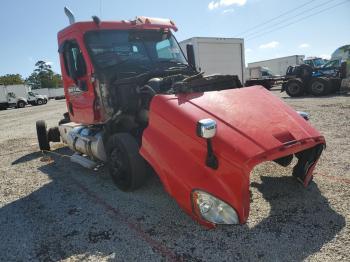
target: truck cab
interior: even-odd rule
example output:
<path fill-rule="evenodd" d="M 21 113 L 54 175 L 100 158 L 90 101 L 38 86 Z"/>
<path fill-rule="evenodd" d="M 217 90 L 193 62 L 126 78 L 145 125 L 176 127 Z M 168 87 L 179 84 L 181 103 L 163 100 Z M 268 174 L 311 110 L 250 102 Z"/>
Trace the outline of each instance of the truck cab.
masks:
<path fill-rule="evenodd" d="M 243 224 L 248 220 L 250 202 L 249 187 L 249 174 L 256 165 L 264 161 L 274 161 L 283 166 L 289 165 L 294 157 L 298 159 L 292 175 L 306 187 L 311 181 L 313 171 L 325 144 L 325 138 L 308 123 L 306 114 L 298 113 L 260 85 L 243 88 L 237 76 L 216 74 L 210 76 L 195 70 L 192 46 L 188 45 L 187 61 L 172 32 L 177 30 L 175 23 L 168 19 L 138 17 L 130 21 L 103 22 L 97 17 L 87 22 L 76 22 L 70 11 L 66 9 L 71 25 L 58 33 L 59 54 L 68 111 L 57 127 L 47 129 L 44 121 L 38 121 L 36 125 L 40 150 L 50 151 L 50 142 L 63 141 L 74 153 L 71 160 L 85 167 L 94 168 L 101 162 L 105 163 L 113 181 L 120 190 L 131 191 L 143 185 L 149 169 L 158 175 L 165 189 L 186 213 L 204 226 L 213 227 L 217 224 Z"/>
<path fill-rule="evenodd" d="M 27 96 L 27 100 L 29 104 L 34 105 L 42 105 L 47 103 L 48 99 L 48 97 L 44 95 L 40 95 L 35 93 L 31 91 L 29 91 Z"/>
<path fill-rule="evenodd" d="M 323 67 L 327 61 L 327 60 L 324 59 L 319 57 L 311 57 L 309 58 L 308 58 L 303 61 L 304 63 L 305 64 L 310 66 L 314 69 L 317 69 Z"/>

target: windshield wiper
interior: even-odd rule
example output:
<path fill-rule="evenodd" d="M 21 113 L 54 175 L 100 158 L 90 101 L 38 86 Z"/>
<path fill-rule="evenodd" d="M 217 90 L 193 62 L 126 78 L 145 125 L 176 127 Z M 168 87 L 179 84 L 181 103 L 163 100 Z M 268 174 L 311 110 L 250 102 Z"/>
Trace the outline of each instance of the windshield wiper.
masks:
<path fill-rule="evenodd" d="M 193 69 L 187 64 L 174 60 L 160 60 L 155 63 L 162 64 L 168 64 L 172 66 L 167 67 L 166 70 L 171 70 L 169 71 L 176 70 L 184 70 L 184 69 L 193 71 Z"/>

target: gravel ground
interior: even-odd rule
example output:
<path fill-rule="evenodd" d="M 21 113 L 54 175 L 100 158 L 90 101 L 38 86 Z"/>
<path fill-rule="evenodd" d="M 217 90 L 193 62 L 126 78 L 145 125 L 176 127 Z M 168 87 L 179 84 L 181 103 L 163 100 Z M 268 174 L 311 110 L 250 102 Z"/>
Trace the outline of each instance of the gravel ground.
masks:
<path fill-rule="evenodd" d="M 45 106 L 0 111 L 0 221 L 0 261 L 173 261 L 231 261 L 235 260 L 290 261 L 308 260 L 313 261 L 350 261 L 350 207 L 349 203 L 350 197 L 350 96 L 313 97 L 292 99 L 274 90 L 275 95 L 283 97 L 284 101 L 298 110 L 308 111 L 311 115 L 311 123 L 326 136 L 327 147 L 317 167 L 314 181 L 306 190 L 290 176 L 292 168 L 283 168 L 273 163 L 262 164 L 255 168 L 251 178 L 251 211 L 248 223 L 242 226 L 220 226 L 213 230 L 208 230 L 200 226 L 183 213 L 163 189 L 158 179 L 154 176 L 139 190 L 133 193 L 124 193 L 117 190 L 104 170 L 91 171 L 70 162 L 69 158 L 51 154 L 48 159 L 38 152 L 36 141 L 35 120 L 45 119 L 50 127 L 55 125 L 65 111 L 65 101 L 51 101 Z M 52 151 L 66 156 L 73 153 L 63 145 L 57 143 Z"/>

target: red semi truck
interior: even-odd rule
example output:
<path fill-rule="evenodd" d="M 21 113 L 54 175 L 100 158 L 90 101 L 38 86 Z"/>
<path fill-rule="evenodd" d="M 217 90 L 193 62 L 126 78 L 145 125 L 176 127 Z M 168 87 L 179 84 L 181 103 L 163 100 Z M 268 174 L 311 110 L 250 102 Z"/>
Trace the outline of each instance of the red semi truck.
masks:
<path fill-rule="evenodd" d="M 248 220 L 250 201 L 250 173 L 255 166 L 264 161 L 274 161 L 283 166 L 289 165 L 295 156 L 298 160 L 291 174 L 306 187 L 312 179 L 312 173 L 325 144 L 325 139 L 306 119 L 306 115 L 297 112 L 261 86 L 242 88 L 237 76 L 226 75 L 205 75 L 196 71 L 193 66 L 193 49 L 187 45 L 188 62 L 172 33 L 178 29 L 172 20 L 138 17 L 131 21 L 105 22 L 96 17 L 87 22 L 75 22 L 71 13 L 67 10 L 72 24 L 58 33 L 59 52 L 67 106 L 68 111 L 57 127 L 47 129 L 44 121 L 37 121 L 38 142 L 41 150 L 50 150 L 50 142 L 64 141 L 75 153 L 72 160 L 86 167 L 93 167 L 101 162 L 105 163 L 114 182 L 122 191 L 131 191 L 141 186 L 145 180 L 150 166 L 159 177 L 166 190 L 184 211 L 203 225 L 210 227 L 220 224 L 243 224 Z"/>

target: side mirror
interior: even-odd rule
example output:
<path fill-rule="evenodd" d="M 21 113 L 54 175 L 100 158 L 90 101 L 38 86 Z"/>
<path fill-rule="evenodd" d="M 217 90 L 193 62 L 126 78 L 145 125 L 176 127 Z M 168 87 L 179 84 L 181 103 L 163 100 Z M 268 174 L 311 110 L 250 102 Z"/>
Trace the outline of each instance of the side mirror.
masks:
<path fill-rule="evenodd" d="M 196 66 L 194 53 L 194 49 L 192 44 L 187 44 L 186 47 L 187 57 L 189 65 L 195 70 L 196 70 Z"/>
<path fill-rule="evenodd" d="M 215 136 L 217 127 L 216 121 L 215 121 L 211 119 L 202 119 L 197 122 L 197 135 L 200 137 L 207 139 L 213 138 Z"/>

